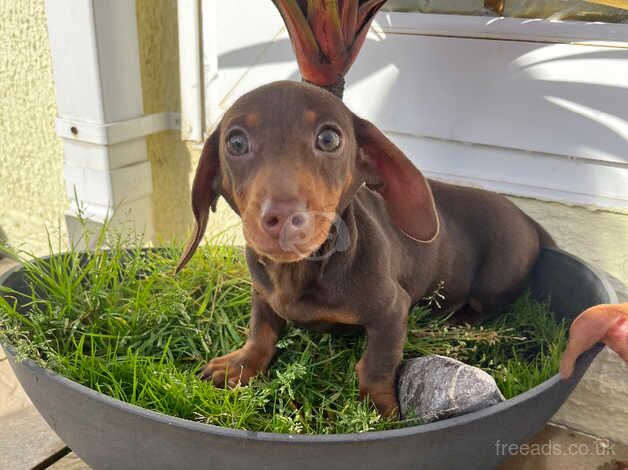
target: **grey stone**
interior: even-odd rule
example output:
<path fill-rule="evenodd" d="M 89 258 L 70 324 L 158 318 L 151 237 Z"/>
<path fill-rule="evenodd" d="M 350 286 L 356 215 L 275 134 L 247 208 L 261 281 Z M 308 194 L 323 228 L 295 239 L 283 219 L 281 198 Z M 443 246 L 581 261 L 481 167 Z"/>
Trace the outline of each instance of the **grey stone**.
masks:
<path fill-rule="evenodd" d="M 505 399 L 496 384 L 492 376 L 480 369 L 463 363 L 454 359 L 438 355 L 429 355 L 408 360 L 401 367 L 398 383 L 398 392 L 401 414 L 405 418 L 417 418 L 426 423 L 464 414 L 496 404 Z"/>

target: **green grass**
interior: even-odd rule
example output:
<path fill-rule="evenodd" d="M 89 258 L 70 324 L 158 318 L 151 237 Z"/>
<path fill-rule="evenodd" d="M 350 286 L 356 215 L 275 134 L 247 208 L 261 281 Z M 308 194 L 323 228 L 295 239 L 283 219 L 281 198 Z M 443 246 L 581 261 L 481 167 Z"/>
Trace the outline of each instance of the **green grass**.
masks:
<path fill-rule="evenodd" d="M 216 238 L 200 249 L 185 270 L 175 277 L 172 272 L 181 248 L 173 245 L 156 252 L 146 252 L 138 247 L 125 251 L 128 241 L 114 240 L 110 250 L 97 249 L 92 257 L 86 258 L 77 252 L 25 265 L 25 273 L 31 292 L 25 297 L 4 289 L 4 301 L 0 296 L 0 338 L 17 346 L 20 357 L 27 357 L 75 381 L 120 400 L 171 415 L 231 428 L 287 433 L 339 433 L 372 431 L 406 426 L 417 422 L 382 419 L 371 405 L 359 400 L 354 367 L 364 347 L 364 337 L 319 334 L 294 328 L 287 330 L 278 345 L 278 353 L 266 376 L 256 378 L 249 386 L 222 390 L 198 379 L 196 373 L 207 360 L 240 347 L 245 340 L 250 304 L 250 282 L 242 250 Z M 566 342 L 566 325 L 555 322 L 546 305 L 537 303 L 524 294 L 505 314 L 482 326 L 452 326 L 429 315 L 429 304 L 439 299 L 437 294 L 411 311 L 405 357 L 436 353 L 450 356 L 485 369 L 494 376 L 505 397 L 510 398 L 542 382 L 557 372 L 559 359 Z"/>

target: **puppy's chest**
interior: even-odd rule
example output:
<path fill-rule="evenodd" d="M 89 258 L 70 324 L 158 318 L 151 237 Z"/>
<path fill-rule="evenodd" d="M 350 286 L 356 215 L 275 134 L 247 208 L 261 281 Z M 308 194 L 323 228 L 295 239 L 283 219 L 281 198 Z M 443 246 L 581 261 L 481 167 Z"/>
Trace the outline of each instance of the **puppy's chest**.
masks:
<path fill-rule="evenodd" d="M 359 323 L 358 315 L 348 306 L 343 304 L 342 299 L 337 299 L 323 286 L 314 281 L 309 281 L 289 276 L 268 276 L 267 282 L 256 282 L 256 276 L 253 275 L 253 284 L 256 289 L 280 317 L 299 326 L 319 330 L 326 330 L 326 325 L 345 324 L 355 325 Z"/>

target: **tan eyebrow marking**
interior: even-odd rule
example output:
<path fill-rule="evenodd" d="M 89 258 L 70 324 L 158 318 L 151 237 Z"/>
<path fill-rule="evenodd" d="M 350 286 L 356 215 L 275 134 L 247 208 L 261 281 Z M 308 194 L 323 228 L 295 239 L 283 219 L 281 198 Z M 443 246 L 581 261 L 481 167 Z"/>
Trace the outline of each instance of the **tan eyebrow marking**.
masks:
<path fill-rule="evenodd" d="M 254 127 L 258 124 L 259 118 L 259 117 L 258 113 L 250 113 L 245 116 L 245 122 L 247 126 Z"/>
<path fill-rule="evenodd" d="M 317 117 L 317 113 L 311 110 L 307 110 L 304 115 L 306 122 L 313 124 L 316 120 L 318 116 Z"/>

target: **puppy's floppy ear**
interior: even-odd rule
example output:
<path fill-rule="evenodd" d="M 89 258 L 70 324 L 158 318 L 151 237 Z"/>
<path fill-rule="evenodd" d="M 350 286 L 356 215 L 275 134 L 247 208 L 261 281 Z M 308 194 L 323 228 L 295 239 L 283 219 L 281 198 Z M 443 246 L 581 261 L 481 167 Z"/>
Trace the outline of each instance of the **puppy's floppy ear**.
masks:
<path fill-rule="evenodd" d="M 201 155 L 194 179 L 192 190 L 192 208 L 196 223 L 193 235 L 189 241 L 180 259 L 176 268 L 177 273 L 185 266 L 192 256 L 197 248 L 203 236 L 206 229 L 210 207 L 215 213 L 217 200 L 220 195 L 218 187 L 219 183 L 219 145 L 220 133 L 218 127 L 210 136 L 205 143 Z"/>
<path fill-rule="evenodd" d="M 387 211 L 392 222 L 396 227 L 415 240 L 423 242 L 429 242 L 436 238 L 439 232 L 439 219 L 432 193 L 425 177 L 403 153 L 399 148 L 395 145 L 373 124 L 354 115 L 354 126 L 357 143 L 360 149 L 359 162 L 365 174 L 367 186 L 375 190 L 381 194 L 385 201 Z"/>

